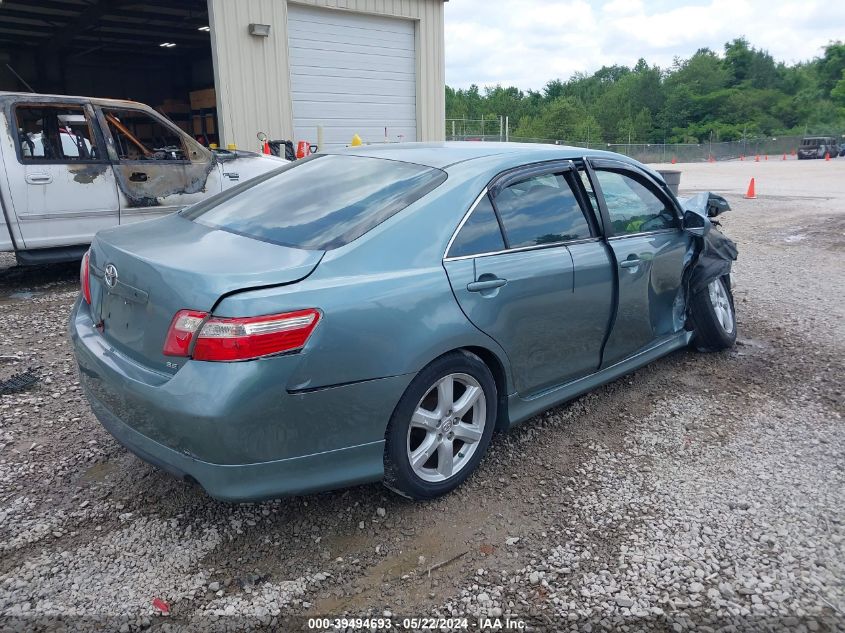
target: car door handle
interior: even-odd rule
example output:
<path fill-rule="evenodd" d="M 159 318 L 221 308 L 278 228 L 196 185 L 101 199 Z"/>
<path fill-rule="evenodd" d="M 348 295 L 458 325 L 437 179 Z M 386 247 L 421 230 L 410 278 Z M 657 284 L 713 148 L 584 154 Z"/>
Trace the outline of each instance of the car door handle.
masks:
<path fill-rule="evenodd" d="M 130 176 L 129 180 L 133 182 L 146 182 L 148 178 L 147 174 L 143 172 L 133 172 Z"/>
<path fill-rule="evenodd" d="M 52 181 L 52 176 L 48 174 L 44 173 L 35 173 L 27 175 L 25 179 L 27 183 L 37 185 L 50 184 Z"/>
<path fill-rule="evenodd" d="M 639 266 L 642 261 L 638 258 L 632 258 L 634 259 L 629 258 L 620 262 L 619 265 L 622 268 L 635 268 Z"/>
<path fill-rule="evenodd" d="M 499 288 L 503 286 L 507 283 L 506 279 L 495 277 L 467 283 L 467 290 L 470 292 L 479 292 Z"/>

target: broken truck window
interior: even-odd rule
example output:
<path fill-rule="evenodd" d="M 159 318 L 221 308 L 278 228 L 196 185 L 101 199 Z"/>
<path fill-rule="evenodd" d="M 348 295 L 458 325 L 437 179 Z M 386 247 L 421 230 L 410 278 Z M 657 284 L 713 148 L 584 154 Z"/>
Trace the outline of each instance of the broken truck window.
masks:
<path fill-rule="evenodd" d="M 68 162 L 96 160 L 100 158 L 91 126 L 82 107 L 38 106 L 17 106 L 15 110 L 18 140 L 21 158 L 25 162 L 53 161 Z"/>
<path fill-rule="evenodd" d="M 173 131 L 146 113 L 132 110 L 114 109 L 104 109 L 103 113 L 115 143 L 115 148 L 121 160 L 140 161 L 182 161 L 187 160 L 182 139 Z"/>

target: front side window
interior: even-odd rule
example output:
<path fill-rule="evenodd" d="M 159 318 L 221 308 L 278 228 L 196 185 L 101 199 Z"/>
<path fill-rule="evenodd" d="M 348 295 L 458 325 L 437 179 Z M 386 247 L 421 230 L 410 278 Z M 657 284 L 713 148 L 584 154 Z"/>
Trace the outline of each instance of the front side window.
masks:
<path fill-rule="evenodd" d="M 507 186 L 495 197 L 495 202 L 509 246 L 515 248 L 582 239 L 591 237 L 589 225 L 564 173 L 534 176 Z"/>
<path fill-rule="evenodd" d="M 678 228 L 678 220 L 673 209 L 654 194 L 644 185 L 632 177 L 616 172 L 597 169 L 595 174 L 605 199 L 614 235 L 632 234 Z"/>
<path fill-rule="evenodd" d="M 103 113 L 112 136 L 119 160 L 164 161 L 187 160 L 182 137 L 153 117 L 142 111 L 118 109 L 104 109 Z"/>
<path fill-rule="evenodd" d="M 479 202 L 456 236 L 449 250 L 448 257 L 456 257 L 503 251 L 505 247 L 500 227 L 496 218 L 494 209 L 487 194 Z"/>
<path fill-rule="evenodd" d="M 82 106 L 34 106 L 22 105 L 15 108 L 18 140 L 22 162 L 73 162 L 97 160 L 100 158 L 93 133 L 93 129 Z"/>
<path fill-rule="evenodd" d="M 318 155 L 311 159 L 301 160 L 259 177 L 185 209 L 181 215 L 197 223 L 280 245 L 312 250 L 330 250 L 351 242 L 430 192 L 446 180 L 446 173 L 438 169 L 399 161 L 347 155 Z"/>

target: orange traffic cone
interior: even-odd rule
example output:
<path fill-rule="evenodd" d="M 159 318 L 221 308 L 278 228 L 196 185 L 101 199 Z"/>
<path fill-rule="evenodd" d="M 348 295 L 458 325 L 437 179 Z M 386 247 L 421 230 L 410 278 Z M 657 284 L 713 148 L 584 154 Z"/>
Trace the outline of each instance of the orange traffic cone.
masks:
<path fill-rule="evenodd" d="M 755 155 L 755 162 L 759 162 L 760 158 L 759 160 L 759 155 Z"/>
<path fill-rule="evenodd" d="M 787 160 L 786 155 L 786 153 L 784 153 L 782 159 L 782 160 L 786 161 L 784 160 Z"/>
<path fill-rule="evenodd" d="M 271 154 L 269 143 L 266 139 L 263 144 L 263 152 L 266 156 Z"/>
<path fill-rule="evenodd" d="M 299 141 L 297 145 L 296 158 L 300 159 L 310 155 L 310 144 L 306 141 Z"/>
<path fill-rule="evenodd" d="M 764 160 L 768 161 L 766 160 L 768 160 L 768 155 L 765 155 Z"/>
<path fill-rule="evenodd" d="M 825 161 L 829 161 L 830 160 L 830 156 L 829 152 L 826 152 L 824 158 Z"/>
<path fill-rule="evenodd" d="M 748 199 L 756 199 L 755 182 L 755 178 L 752 177 L 749 184 L 745 198 Z"/>
<path fill-rule="evenodd" d="M 675 157 L 673 156 L 671 160 L 671 164 L 676 164 L 676 162 L 677 162 Z"/>

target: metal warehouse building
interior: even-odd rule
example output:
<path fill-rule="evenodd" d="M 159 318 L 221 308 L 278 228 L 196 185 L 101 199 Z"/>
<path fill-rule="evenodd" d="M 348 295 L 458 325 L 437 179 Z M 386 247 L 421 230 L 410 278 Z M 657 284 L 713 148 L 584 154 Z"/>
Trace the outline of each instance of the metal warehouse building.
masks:
<path fill-rule="evenodd" d="M 25 91 L 133 99 L 150 105 L 204 142 L 255 150 L 259 131 L 274 139 L 317 141 L 317 125 L 322 127 L 325 146 L 347 145 L 355 132 L 367 142 L 441 140 L 445 133 L 443 0 L 100 0 L 0 0 L 0 90 Z"/>

